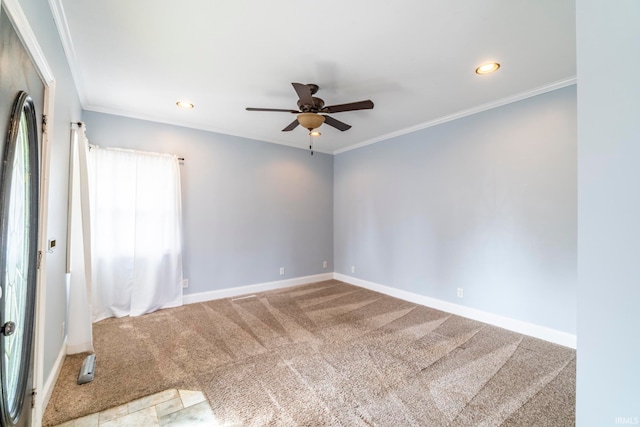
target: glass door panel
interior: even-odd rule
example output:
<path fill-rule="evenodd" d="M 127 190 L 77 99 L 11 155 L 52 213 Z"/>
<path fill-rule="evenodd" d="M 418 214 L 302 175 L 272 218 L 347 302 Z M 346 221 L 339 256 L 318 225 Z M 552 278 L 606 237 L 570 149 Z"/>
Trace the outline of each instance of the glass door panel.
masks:
<path fill-rule="evenodd" d="M 14 104 L 4 151 L 0 188 L 0 261 L 0 349 L 2 357 L 0 361 L 2 399 L 1 406 L 1 424 L 6 426 L 23 425 L 28 415 L 25 403 L 29 403 L 28 379 L 30 371 L 32 350 L 37 260 L 38 177 L 37 148 L 37 133 L 32 99 L 24 92 L 20 92 Z"/>

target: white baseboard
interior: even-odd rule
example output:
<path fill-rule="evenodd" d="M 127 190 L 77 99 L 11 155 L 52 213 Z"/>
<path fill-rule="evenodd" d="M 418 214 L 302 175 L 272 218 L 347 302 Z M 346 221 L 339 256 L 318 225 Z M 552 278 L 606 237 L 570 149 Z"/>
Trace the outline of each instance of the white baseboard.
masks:
<path fill-rule="evenodd" d="M 334 279 L 408 301 L 499 327 L 519 333 L 575 349 L 577 345 L 576 335 L 523 321 L 506 317 L 445 301 L 375 283 L 338 273 L 326 273 L 316 275 L 300 277 L 278 281 L 269 282 L 192 294 L 183 295 L 183 304 L 188 304 L 226 298 L 234 297 L 328 280 Z"/>
<path fill-rule="evenodd" d="M 285 280 L 261 283 L 237 287 L 192 294 L 183 295 L 183 304 L 189 304 L 213 300 L 233 297 L 284 288 L 306 284 L 334 279 L 334 273 L 324 273 L 322 274 L 299 277 Z"/>
<path fill-rule="evenodd" d="M 65 357 L 67 353 L 67 348 L 66 337 L 58 355 L 55 361 L 52 369 L 48 377 L 43 385 L 42 410 L 43 415 L 48 404 L 50 399 L 57 380 L 64 362 Z"/>
<path fill-rule="evenodd" d="M 429 307 L 467 318 L 496 326 L 519 333 L 571 348 L 576 349 L 577 343 L 577 339 L 575 335 L 538 325 L 494 314 L 414 293 L 367 281 L 338 273 L 334 273 L 334 278 L 343 282 L 375 291 L 411 302 Z"/>

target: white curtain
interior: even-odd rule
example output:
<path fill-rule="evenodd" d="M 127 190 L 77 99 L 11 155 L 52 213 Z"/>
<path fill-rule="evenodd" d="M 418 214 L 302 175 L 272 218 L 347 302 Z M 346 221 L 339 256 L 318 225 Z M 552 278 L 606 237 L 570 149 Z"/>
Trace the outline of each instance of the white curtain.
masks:
<path fill-rule="evenodd" d="M 93 352 L 91 294 L 92 285 L 91 250 L 91 231 L 89 211 L 89 195 L 87 167 L 87 158 L 88 144 L 83 126 L 79 130 L 73 129 L 71 136 L 70 174 L 69 191 L 69 205 L 67 259 L 68 295 L 67 344 L 67 354 L 86 352 Z"/>
<path fill-rule="evenodd" d="M 89 188 L 91 204 L 91 240 L 93 263 L 93 279 L 91 297 L 94 322 L 108 317 L 137 316 L 160 309 L 182 305 L 181 197 L 179 162 L 176 156 L 116 149 L 108 149 L 92 146 L 89 152 Z"/>

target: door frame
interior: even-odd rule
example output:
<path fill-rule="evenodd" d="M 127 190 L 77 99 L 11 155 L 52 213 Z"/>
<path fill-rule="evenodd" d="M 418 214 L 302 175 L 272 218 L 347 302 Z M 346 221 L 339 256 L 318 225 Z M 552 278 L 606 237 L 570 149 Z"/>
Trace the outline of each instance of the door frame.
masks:
<path fill-rule="evenodd" d="M 0 0 L 0 5 L 6 12 L 42 80 L 45 89 L 44 98 L 43 113 L 46 117 L 46 126 L 42 125 L 42 139 L 40 143 L 40 168 L 39 225 L 38 250 L 41 257 L 37 277 L 37 284 L 35 314 L 34 349 L 34 363 L 33 382 L 36 393 L 35 398 L 35 404 L 32 410 L 32 425 L 41 426 L 45 403 L 44 382 L 44 334 L 45 330 L 47 254 L 48 237 L 47 230 L 48 223 L 50 158 L 50 137 L 53 133 L 55 93 L 55 78 L 35 35 L 20 5 L 18 0 Z"/>

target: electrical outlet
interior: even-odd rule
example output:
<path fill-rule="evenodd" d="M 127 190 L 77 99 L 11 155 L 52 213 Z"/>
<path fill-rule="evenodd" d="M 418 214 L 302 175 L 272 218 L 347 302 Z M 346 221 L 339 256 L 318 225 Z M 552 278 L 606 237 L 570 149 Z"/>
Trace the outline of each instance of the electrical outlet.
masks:
<path fill-rule="evenodd" d="M 356 270 L 355 266 L 352 266 L 351 269 L 351 273 L 355 273 L 356 271 Z"/>
<path fill-rule="evenodd" d="M 328 263 L 327 261 L 323 261 L 323 265 L 322 266 L 323 268 L 327 268 L 328 264 Z"/>
<path fill-rule="evenodd" d="M 457 297 L 459 298 L 463 298 L 463 288 L 457 288 Z"/>
<path fill-rule="evenodd" d="M 188 280 L 189 279 L 183 279 L 182 282 L 182 287 L 184 288 L 188 288 L 189 285 Z"/>
<path fill-rule="evenodd" d="M 280 267 L 280 274 L 281 276 L 285 275 L 285 269 L 284 267 Z"/>
<path fill-rule="evenodd" d="M 61 325 L 61 336 L 64 340 L 65 332 L 65 322 L 63 321 Z"/>

